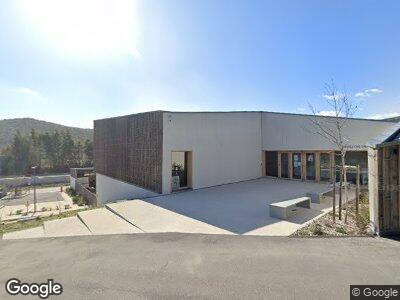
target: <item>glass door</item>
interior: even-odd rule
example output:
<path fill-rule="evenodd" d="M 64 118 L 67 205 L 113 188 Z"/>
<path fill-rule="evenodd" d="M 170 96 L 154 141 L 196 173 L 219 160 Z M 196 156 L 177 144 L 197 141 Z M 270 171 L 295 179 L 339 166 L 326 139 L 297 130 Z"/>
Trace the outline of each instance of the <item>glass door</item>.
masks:
<path fill-rule="evenodd" d="M 292 159 L 293 167 L 293 178 L 296 179 L 301 179 L 301 169 L 302 171 L 301 164 L 302 164 L 301 159 L 301 153 L 293 153 L 293 161 Z"/>
<path fill-rule="evenodd" d="M 309 180 L 315 180 L 315 154 L 313 153 L 306 153 L 306 179 Z"/>
<path fill-rule="evenodd" d="M 321 153 L 320 156 L 320 180 L 326 182 L 330 181 L 331 176 L 331 172 L 330 165 L 331 164 L 330 160 L 330 154 L 328 153 Z"/>
<path fill-rule="evenodd" d="M 284 178 L 289 178 L 289 157 L 288 153 L 281 153 L 281 177 Z"/>

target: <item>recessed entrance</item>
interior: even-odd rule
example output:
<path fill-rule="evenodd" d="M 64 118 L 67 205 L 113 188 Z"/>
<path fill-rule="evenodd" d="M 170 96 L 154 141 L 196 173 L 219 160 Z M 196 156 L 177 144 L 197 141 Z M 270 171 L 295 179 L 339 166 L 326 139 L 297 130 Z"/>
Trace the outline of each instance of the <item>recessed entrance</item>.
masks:
<path fill-rule="evenodd" d="M 172 166 L 171 164 L 172 170 L 172 191 L 176 191 L 189 188 L 192 188 L 192 151 L 173 151 L 171 156 Z"/>

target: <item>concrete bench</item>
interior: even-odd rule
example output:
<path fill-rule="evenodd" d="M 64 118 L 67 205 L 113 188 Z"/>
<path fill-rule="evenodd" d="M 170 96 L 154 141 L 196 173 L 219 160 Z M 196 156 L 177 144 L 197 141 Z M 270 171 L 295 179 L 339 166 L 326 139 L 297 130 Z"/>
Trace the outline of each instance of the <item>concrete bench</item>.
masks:
<path fill-rule="evenodd" d="M 284 201 L 270 204 L 269 206 L 270 212 L 270 216 L 274 218 L 284 219 L 285 220 L 296 211 L 295 207 L 299 207 L 310 208 L 311 202 L 311 201 L 310 197 L 299 197 L 301 198 L 297 198 Z"/>
<path fill-rule="evenodd" d="M 333 189 L 329 189 L 321 192 L 311 192 L 306 194 L 307 197 L 310 197 L 312 203 L 315 203 L 320 204 L 322 199 L 325 194 L 331 193 Z"/>

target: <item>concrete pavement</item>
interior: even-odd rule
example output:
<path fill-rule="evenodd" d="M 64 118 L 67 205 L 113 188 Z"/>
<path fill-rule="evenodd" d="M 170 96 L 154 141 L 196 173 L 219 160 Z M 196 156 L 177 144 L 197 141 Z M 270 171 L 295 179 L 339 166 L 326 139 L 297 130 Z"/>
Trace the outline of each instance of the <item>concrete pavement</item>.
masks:
<path fill-rule="evenodd" d="M 141 200 L 131 200 L 133 201 L 128 201 L 117 203 L 108 204 L 107 207 L 117 215 L 131 223 L 144 232 L 172 232 L 195 233 L 222 234 L 233 234 L 228 231 L 195 219 L 174 212 Z"/>
<path fill-rule="evenodd" d="M 398 284 L 400 280 L 400 242 L 376 238 L 298 238 L 164 233 L 165 234 L 145 234 L 93 236 L 10 241 L 0 240 L 0 299 L 15 299 L 5 294 L 4 283 L 10 278 L 15 277 L 27 282 L 45 282 L 49 277 L 63 285 L 64 291 L 60 299 L 174 299 L 182 297 L 232 299 L 349 299 L 349 284 Z"/>
<path fill-rule="evenodd" d="M 87 226 L 92 234 L 118 234 L 139 233 L 143 232 L 143 231 L 129 223 L 115 214 L 109 210 L 105 208 L 100 208 L 98 209 L 80 212 L 78 214 L 79 219 Z"/>

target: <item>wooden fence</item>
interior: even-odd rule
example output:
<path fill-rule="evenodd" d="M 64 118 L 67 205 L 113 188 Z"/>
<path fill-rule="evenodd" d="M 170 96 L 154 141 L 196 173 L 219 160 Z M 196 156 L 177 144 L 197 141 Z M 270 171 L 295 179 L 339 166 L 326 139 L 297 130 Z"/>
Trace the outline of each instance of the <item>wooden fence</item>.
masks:
<path fill-rule="evenodd" d="M 82 196 L 86 203 L 86 204 L 96 206 L 97 204 L 97 198 L 96 194 L 90 191 L 85 184 L 83 184 L 77 181 L 75 185 L 75 189 L 78 194 Z"/>

